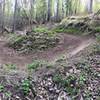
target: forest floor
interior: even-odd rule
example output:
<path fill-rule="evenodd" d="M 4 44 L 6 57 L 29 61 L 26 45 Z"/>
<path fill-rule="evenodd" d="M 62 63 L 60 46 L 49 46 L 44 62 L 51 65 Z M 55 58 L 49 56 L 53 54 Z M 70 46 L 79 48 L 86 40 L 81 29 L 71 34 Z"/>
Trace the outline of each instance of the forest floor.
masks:
<path fill-rule="evenodd" d="M 0 36 L 0 100 L 9 100 L 7 99 L 14 100 L 100 100 L 100 53 L 98 50 L 96 51 L 93 49 L 95 44 L 97 43 L 95 38 L 91 36 L 80 36 L 63 33 L 60 33 L 56 36 L 58 36 L 60 40 L 58 44 L 53 48 L 47 49 L 49 50 L 34 53 L 24 54 L 20 54 L 13 49 L 9 47 L 8 46 L 8 36 Z M 17 68 L 13 68 L 16 67 L 11 65 L 11 64 L 15 64 Z M 36 60 L 40 61 L 39 63 L 35 62 L 35 60 Z M 96 50 L 98 46 L 99 47 L 97 44 Z"/>
<path fill-rule="evenodd" d="M 17 69 L 25 70 L 27 65 L 31 63 L 32 63 L 33 59 L 39 59 L 54 63 L 55 61 L 61 57 L 64 57 L 62 56 L 69 58 L 75 55 L 82 50 L 87 47 L 91 44 L 94 43 L 95 39 L 94 41 L 93 37 L 77 36 L 67 34 L 63 33 L 60 33 L 58 36 L 60 37 L 60 41 L 58 45 L 56 47 L 49 49 L 45 51 L 37 52 L 33 54 L 24 55 L 20 54 L 19 54 L 15 51 L 13 50 L 15 49 L 9 48 L 7 45 L 7 41 L 8 43 L 7 39 L 2 36 L 1 38 L 0 36 L 0 64 L 14 64 L 19 68 Z"/>

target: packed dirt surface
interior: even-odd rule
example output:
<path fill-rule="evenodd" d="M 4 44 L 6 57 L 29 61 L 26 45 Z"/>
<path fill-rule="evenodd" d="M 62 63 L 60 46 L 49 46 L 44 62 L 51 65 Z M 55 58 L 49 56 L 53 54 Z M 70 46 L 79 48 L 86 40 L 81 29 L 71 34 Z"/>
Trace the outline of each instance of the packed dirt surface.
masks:
<path fill-rule="evenodd" d="M 70 35 L 62 33 L 63 34 L 59 34 L 60 39 L 60 43 L 55 47 L 47 50 L 45 51 L 37 52 L 33 54 L 23 55 L 25 54 L 21 55 L 23 54 L 18 54 L 17 52 L 12 49 L 8 47 L 7 46 L 7 40 L 1 37 L 0 38 L 0 64 L 15 64 L 18 68 L 19 69 L 23 70 L 24 68 L 25 70 L 25 66 L 28 66 L 26 65 L 32 63 L 32 60 L 35 59 L 39 59 L 48 61 L 53 62 L 58 58 L 64 55 L 64 56 L 69 57 L 73 57 L 71 56 L 75 55 L 82 50 L 88 46 L 95 41 L 94 40 L 93 38 L 83 37 Z"/>

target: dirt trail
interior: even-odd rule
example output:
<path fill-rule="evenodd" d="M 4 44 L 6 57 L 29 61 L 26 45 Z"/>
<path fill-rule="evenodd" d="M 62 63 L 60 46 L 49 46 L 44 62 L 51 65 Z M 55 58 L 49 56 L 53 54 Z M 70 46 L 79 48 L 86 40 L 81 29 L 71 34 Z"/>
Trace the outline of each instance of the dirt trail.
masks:
<path fill-rule="evenodd" d="M 78 53 L 83 50 L 87 47 L 92 43 L 94 42 L 94 39 L 92 37 L 91 39 L 87 39 L 87 40 L 81 42 L 80 45 L 73 50 L 69 51 L 69 55 L 68 53 L 69 58 L 72 57 Z"/>
<path fill-rule="evenodd" d="M 65 34 L 60 34 L 59 36 L 61 39 L 60 43 L 55 47 L 46 51 L 44 51 L 32 54 L 26 55 L 20 55 L 17 53 L 12 49 L 6 46 L 7 40 L 6 40 L 2 38 L 0 38 L 0 64 L 8 64 L 8 63 L 12 64 L 16 64 L 16 65 L 19 69 L 24 70 L 26 65 L 32 62 L 33 59 L 42 59 L 48 61 L 54 62 L 55 60 L 56 59 L 63 55 L 71 57 L 79 52 L 88 46 L 95 41 L 94 40 L 93 38 L 89 38 L 76 36 Z"/>

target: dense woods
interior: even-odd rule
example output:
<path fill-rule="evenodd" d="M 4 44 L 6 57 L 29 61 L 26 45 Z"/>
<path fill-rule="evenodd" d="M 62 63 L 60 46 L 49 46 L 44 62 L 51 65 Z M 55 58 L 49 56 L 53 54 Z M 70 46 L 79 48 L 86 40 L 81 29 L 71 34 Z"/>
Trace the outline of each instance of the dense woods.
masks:
<path fill-rule="evenodd" d="M 15 29 L 19 29 L 28 25 L 30 25 L 31 28 L 32 26 L 32 24 L 37 24 L 37 23 L 41 24 L 49 22 L 58 22 L 62 19 L 68 16 L 84 14 L 93 13 L 91 12 L 96 12 L 100 5 L 98 5 L 99 1 L 100 0 L 0 0 L 0 27 L 2 30 L 3 31 L 5 27 L 9 27 L 13 32 Z"/>

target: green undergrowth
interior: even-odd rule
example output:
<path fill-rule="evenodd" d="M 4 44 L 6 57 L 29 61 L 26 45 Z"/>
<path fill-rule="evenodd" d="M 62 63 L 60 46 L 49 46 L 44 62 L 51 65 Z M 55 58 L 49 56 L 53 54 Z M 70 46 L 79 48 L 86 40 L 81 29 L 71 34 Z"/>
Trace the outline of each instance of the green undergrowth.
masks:
<path fill-rule="evenodd" d="M 40 26 L 31 30 L 36 33 L 36 32 L 43 33 L 47 33 L 49 37 L 50 36 L 55 35 L 57 33 L 55 31 L 51 30 L 50 30 L 46 27 L 42 27 Z"/>
<path fill-rule="evenodd" d="M 18 67 L 14 64 L 5 64 L 4 66 L 5 70 L 16 70 L 17 68 Z"/>
<path fill-rule="evenodd" d="M 91 17 L 87 16 L 73 16 L 67 17 L 61 21 L 61 22 L 54 30 L 57 32 L 62 32 L 75 34 L 82 35 L 89 35 L 93 34 L 98 33 L 100 32 L 100 23 L 99 25 L 100 21 L 100 20 L 97 20 L 96 17 L 98 18 L 98 15 L 96 15 L 94 19 L 94 16 L 91 20 Z"/>
<path fill-rule="evenodd" d="M 45 50 L 49 48 L 51 48 L 56 46 L 57 43 L 58 45 L 59 40 L 60 39 L 55 36 L 50 34 L 53 34 L 50 32 L 48 36 L 48 32 L 43 32 L 44 31 L 42 28 L 42 31 L 40 30 L 37 32 L 32 32 L 28 35 L 23 35 L 13 34 L 10 36 L 8 46 L 12 47 L 13 48 L 21 53 L 27 53 L 36 51 Z"/>
<path fill-rule="evenodd" d="M 48 71 L 50 67 L 51 69 L 53 66 L 53 64 L 48 62 L 44 60 L 33 60 L 33 62 L 27 65 L 26 68 L 28 71 L 28 75 L 31 76 L 34 70 L 35 71 L 36 71 L 42 68 L 43 67 L 48 69 Z"/>
<path fill-rule="evenodd" d="M 64 91 L 68 93 L 67 94 L 73 99 L 71 100 L 77 100 L 79 94 L 80 96 L 80 93 L 82 93 L 81 95 L 83 96 L 84 100 L 91 100 L 92 97 L 91 90 L 88 90 L 88 87 L 87 87 L 90 81 L 94 79 L 95 80 L 99 79 L 100 75 L 99 77 L 100 73 L 93 69 L 89 63 L 87 62 L 81 61 L 83 62 L 78 62 L 80 63 L 75 64 L 76 67 L 79 72 L 77 73 L 69 73 L 69 75 L 65 76 L 62 75 L 64 74 L 55 74 L 53 77 L 53 81 L 57 84 L 59 85 L 57 86 L 63 87 Z"/>
<path fill-rule="evenodd" d="M 58 26 L 52 30 L 57 33 L 66 33 L 70 34 L 68 33 L 73 34 L 80 35 L 84 35 L 87 34 L 85 35 L 93 34 L 100 33 L 100 27 L 89 28 L 85 29 L 84 30 L 77 27 L 78 28 L 70 27 L 66 28 L 65 26 L 61 25 Z"/>
<path fill-rule="evenodd" d="M 31 31 L 35 32 L 46 33 L 48 33 L 49 36 L 56 35 L 54 34 L 61 33 L 66 33 L 79 34 L 80 32 L 81 31 L 77 28 L 67 28 L 69 29 L 62 27 L 64 26 L 59 26 L 50 30 L 45 27 L 41 27 L 35 28 Z"/>
<path fill-rule="evenodd" d="M 100 33 L 100 27 L 95 27 L 94 29 L 96 33 Z"/>
<path fill-rule="evenodd" d="M 99 42 L 100 44 L 100 35 L 99 33 L 96 37 L 97 42 Z"/>
<path fill-rule="evenodd" d="M 30 85 L 31 87 L 30 80 L 26 79 L 24 80 L 23 80 L 20 86 L 21 90 L 23 91 L 24 95 L 28 95 L 30 91 Z"/>
<path fill-rule="evenodd" d="M 96 39 L 97 43 L 93 46 L 93 52 L 99 54 L 100 54 L 100 34 L 98 34 L 97 36 L 96 34 Z"/>
<path fill-rule="evenodd" d="M 87 76 L 86 78 L 85 74 L 81 73 L 78 77 L 76 74 L 71 74 L 65 78 L 62 77 L 64 76 L 58 75 L 57 74 L 53 77 L 53 81 L 63 87 L 64 87 L 64 89 L 70 96 L 74 96 L 77 95 L 86 84 L 85 84 L 87 80 Z"/>
<path fill-rule="evenodd" d="M 11 98 L 12 95 L 16 95 L 12 92 L 12 89 L 15 93 L 15 89 L 17 92 L 18 90 L 20 94 L 23 95 L 24 95 L 24 97 L 28 95 L 29 95 L 31 88 L 31 81 L 28 79 L 25 79 L 21 80 L 20 84 L 14 84 L 16 85 L 11 84 L 7 84 L 7 85 L 0 84 L 0 94 L 3 95 L 5 96 L 3 97 L 10 98 Z M 17 93 L 16 94 L 17 96 Z"/>
<path fill-rule="evenodd" d="M 96 54 L 100 54 L 100 44 L 98 43 L 99 44 L 95 44 L 93 47 L 93 53 Z"/>
<path fill-rule="evenodd" d="M 27 68 L 30 74 L 33 70 L 37 70 L 42 64 L 39 60 L 34 60 L 32 63 L 27 65 Z"/>
<path fill-rule="evenodd" d="M 9 38 L 9 42 L 8 45 L 15 49 L 23 47 L 22 46 L 23 41 L 27 39 L 27 36 L 17 35 L 18 34 L 14 34 L 10 36 L 12 37 Z"/>
<path fill-rule="evenodd" d="M 59 28 L 59 27 L 52 30 L 58 33 L 67 33 L 76 34 L 80 34 L 81 31 L 79 29 L 75 28 Z"/>
<path fill-rule="evenodd" d="M 12 93 L 8 90 L 7 89 L 6 87 L 8 87 L 3 85 L 3 84 L 0 84 L 0 93 L 2 97 L 2 95 L 7 98 L 11 97 Z"/>

